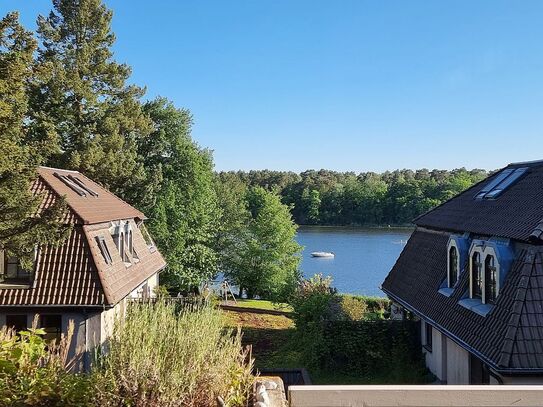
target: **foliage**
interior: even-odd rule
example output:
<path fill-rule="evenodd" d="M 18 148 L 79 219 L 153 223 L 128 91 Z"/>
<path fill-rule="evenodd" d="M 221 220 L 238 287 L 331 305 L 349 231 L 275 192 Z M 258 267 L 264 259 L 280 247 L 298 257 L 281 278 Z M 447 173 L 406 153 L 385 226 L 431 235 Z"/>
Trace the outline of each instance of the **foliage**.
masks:
<path fill-rule="evenodd" d="M 248 222 L 244 227 L 236 231 L 237 235 L 231 237 L 230 241 L 234 243 L 230 247 L 226 257 L 222 257 L 225 276 L 247 292 L 248 297 L 252 298 L 256 295 L 279 302 L 284 301 L 296 286 L 299 276 L 298 265 L 299 267 L 301 246 L 295 242 L 296 227 L 287 206 L 282 204 L 278 195 L 259 187 L 248 189 L 246 196 L 248 214 L 247 218 Z"/>
<path fill-rule="evenodd" d="M 32 328 L 15 334 L 12 330 L 3 329 L 0 333 L 0 405 L 19 406 L 79 406 L 90 405 L 91 397 L 91 381 L 84 375 L 67 373 L 65 369 L 67 353 L 73 330 L 73 323 L 68 330 L 68 335 L 63 337 L 59 345 L 47 343 L 43 337 L 45 330 Z"/>
<path fill-rule="evenodd" d="M 292 205 L 292 214 L 297 224 L 342 225 L 402 225 L 410 223 L 412 219 L 457 194 L 486 177 L 487 173 L 483 170 L 468 170 L 461 168 L 450 171 L 432 170 L 400 170 L 379 174 L 370 172 L 357 174 L 353 172 L 339 172 L 324 170 L 309 170 L 299 174 L 277 171 L 223 172 L 217 175 L 221 179 L 236 179 L 248 186 L 259 186 L 278 191 L 286 204 Z"/>
<path fill-rule="evenodd" d="M 252 362 L 247 350 L 242 349 L 240 333 L 226 328 L 224 316 L 220 311 L 204 306 L 183 309 L 179 312 L 174 305 L 159 304 L 135 304 L 130 307 L 125 322 L 116 324 L 109 346 L 109 354 L 102 360 L 100 369 L 95 372 L 97 404 L 105 406 L 140 405 L 167 406 L 173 405 L 192 406 L 217 406 L 217 396 L 222 398 L 227 406 L 240 406 L 245 405 L 252 380 L 251 372 Z"/>
<path fill-rule="evenodd" d="M 348 317 L 350 313 L 359 314 L 363 311 L 364 315 L 362 319 L 368 320 L 370 319 L 374 320 L 385 319 L 390 316 L 390 300 L 383 297 L 361 296 L 355 295 L 343 294 L 341 295 L 342 301 L 342 308 L 347 317 L 346 319 L 355 320 L 359 320 L 356 318 Z"/>
<path fill-rule="evenodd" d="M 215 240 L 220 214 L 213 182 L 213 163 L 211 153 L 207 150 L 201 149 L 191 138 L 190 133 L 192 122 L 191 114 L 186 110 L 177 108 L 165 98 L 158 98 L 145 104 L 144 109 L 154 123 L 154 130 L 149 138 L 142 141 L 138 146 L 138 152 L 143 159 L 145 168 L 160 180 L 153 204 L 144 209 L 150 218 L 148 225 L 157 245 L 167 260 L 168 266 L 163 279 L 169 286 L 189 288 L 213 277 L 217 269 L 217 256 L 215 250 Z"/>
<path fill-rule="evenodd" d="M 65 202 L 60 198 L 54 205 L 38 211 L 43 195 L 34 196 L 31 191 L 31 186 L 37 176 L 36 168 L 41 162 L 41 153 L 44 149 L 43 143 L 34 142 L 28 139 L 29 126 L 32 124 L 28 117 L 28 87 L 32 80 L 34 69 L 33 54 L 37 46 L 32 34 L 19 25 L 17 13 L 10 13 L 0 21 L 0 143 L 2 150 L 0 157 L 0 247 L 24 261 L 22 266 L 28 266 L 32 260 L 35 245 L 60 242 L 67 236 L 68 230 L 59 221 L 65 209 Z"/>
<path fill-rule="evenodd" d="M 337 293 L 336 289 L 332 287 L 332 279 L 329 277 L 323 277 L 320 273 L 309 279 L 301 280 L 296 290 L 290 298 L 289 302 L 293 309 L 292 318 L 295 324 L 296 328 L 295 338 L 296 348 L 300 352 L 301 358 L 305 366 L 312 368 L 320 368 L 321 359 L 320 355 L 326 351 L 323 333 L 324 322 L 337 318 L 340 314 L 340 298 Z"/>
<path fill-rule="evenodd" d="M 99 0 L 53 0 L 53 9 L 47 17 L 38 16 L 37 32 L 41 45 L 38 50 L 37 69 L 41 74 L 32 84 L 30 101 L 32 118 L 35 123 L 33 137 L 37 140 L 48 138 L 43 129 L 55 132 L 58 143 L 56 149 L 51 149 L 48 164 L 62 168 L 79 170 L 124 198 L 142 203 L 153 199 L 149 196 L 152 189 L 147 183 L 146 173 L 136 149 L 136 144 L 141 138 L 146 138 L 151 130 L 151 122 L 142 109 L 139 99 L 144 93 L 142 89 L 134 85 L 126 85 L 132 71 L 129 66 L 114 61 L 112 48 L 116 38 L 111 30 L 112 12 Z"/>
<path fill-rule="evenodd" d="M 370 380 L 374 377 L 380 377 L 385 371 L 389 381 L 387 384 L 406 384 L 419 382 L 426 374 L 418 333 L 419 325 L 412 321 L 400 321 L 382 320 L 380 321 L 334 321 L 326 323 L 323 332 L 325 351 L 319 355 L 321 359 L 320 364 L 323 370 L 340 370 L 353 375 L 363 376 Z"/>
<path fill-rule="evenodd" d="M 354 321 L 358 321 L 363 320 L 366 316 L 368 309 L 367 303 L 356 298 L 352 296 L 341 296 L 340 302 L 342 313 L 350 320 Z"/>

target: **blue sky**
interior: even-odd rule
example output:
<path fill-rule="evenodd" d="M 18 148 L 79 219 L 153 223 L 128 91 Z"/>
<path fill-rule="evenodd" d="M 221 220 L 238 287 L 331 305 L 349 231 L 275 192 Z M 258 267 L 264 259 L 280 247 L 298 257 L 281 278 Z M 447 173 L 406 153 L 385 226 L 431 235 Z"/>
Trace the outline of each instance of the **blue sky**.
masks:
<path fill-rule="evenodd" d="M 193 112 L 195 123 L 192 135 L 199 144 L 213 150 L 217 170 L 246 169 L 304 170 L 308 168 L 361 171 L 380 171 L 399 168 L 496 168 L 511 162 L 543 158 L 543 1 L 384 1 L 254 0 L 250 1 L 164 0 L 109 0 L 105 2 L 114 12 L 113 28 L 117 36 L 116 59 L 133 66 L 132 82 L 147 86 L 147 98 L 163 95 Z M 34 29 L 36 15 L 52 8 L 49 0 L 1 0 L 0 11 L 20 10 L 23 24 Z"/>

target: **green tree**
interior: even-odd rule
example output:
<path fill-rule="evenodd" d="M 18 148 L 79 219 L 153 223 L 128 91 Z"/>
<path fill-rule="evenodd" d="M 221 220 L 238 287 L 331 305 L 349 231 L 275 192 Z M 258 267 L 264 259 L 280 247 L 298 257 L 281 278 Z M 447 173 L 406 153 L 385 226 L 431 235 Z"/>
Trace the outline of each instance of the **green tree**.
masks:
<path fill-rule="evenodd" d="M 43 197 L 32 193 L 31 187 L 37 176 L 36 169 L 40 162 L 41 145 L 27 142 L 27 133 L 29 124 L 28 115 L 28 87 L 33 75 L 34 68 L 33 55 L 36 48 L 36 42 L 31 33 L 27 31 L 18 23 L 18 13 L 10 13 L 0 21 L 0 143 L 2 150 L 0 157 L 0 248 L 23 260 L 23 265 L 29 265 L 36 245 L 59 242 L 66 237 L 67 228 L 61 225 L 60 218 L 66 207 L 61 198 L 56 204 L 43 210 L 38 210 Z"/>
<path fill-rule="evenodd" d="M 302 194 L 302 205 L 304 212 L 306 216 L 306 224 L 319 224 L 319 214 L 321 202 L 319 190 L 312 189 L 310 192 L 308 188 L 305 188 Z"/>
<path fill-rule="evenodd" d="M 50 132 L 55 131 L 59 143 L 48 158 L 48 165 L 79 170 L 101 183 L 123 198 L 146 205 L 153 195 L 143 165 L 137 153 L 136 144 L 142 138 L 146 138 L 151 130 L 151 122 L 143 111 L 139 100 L 144 93 L 143 89 L 126 83 L 132 71 L 128 66 L 114 61 L 112 47 L 116 38 L 111 30 L 112 12 L 99 0 L 53 0 L 53 9 L 47 17 L 39 16 L 37 32 L 41 43 L 37 56 L 38 70 L 42 75 L 32 86 L 31 109 L 35 125 L 32 134 L 35 140 L 51 139 Z"/>
<path fill-rule="evenodd" d="M 164 275 L 166 283 L 171 286 L 187 288 L 194 286 L 214 276 L 217 270 L 217 256 L 215 251 L 216 237 L 220 213 L 214 187 L 213 161 L 210 151 L 202 149 L 190 138 L 192 119 L 189 111 L 177 108 L 165 98 L 159 98 L 144 104 L 144 110 L 152 120 L 154 129 L 150 137 L 138 144 L 139 155 L 143 157 L 145 167 L 148 173 L 152 173 L 159 184 L 154 204 L 144 208 L 150 219 L 148 225 L 151 232 L 168 263 L 167 271 Z"/>
<path fill-rule="evenodd" d="M 295 288 L 300 277 L 298 268 L 300 259 L 301 246 L 294 240 L 297 228 L 292 219 L 288 206 L 281 203 L 280 196 L 261 187 L 252 187 L 247 192 L 246 196 L 250 219 L 245 231 L 238 235 L 239 245 L 230 263 L 231 268 L 225 271 L 225 275 L 245 291 L 249 297 L 259 296 L 277 301 L 284 301 Z"/>
<path fill-rule="evenodd" d="M 224 173 L 216 175 L 214 184 L 220 209 L 221 217 L 218 229 L 215 248 L 219 259 L 219 271 L 235 270 L 237 256 L 241 248 L 251 217 L 246 200 L 247 188 L 246 184 L 242 181 L 233 173 Z"/>

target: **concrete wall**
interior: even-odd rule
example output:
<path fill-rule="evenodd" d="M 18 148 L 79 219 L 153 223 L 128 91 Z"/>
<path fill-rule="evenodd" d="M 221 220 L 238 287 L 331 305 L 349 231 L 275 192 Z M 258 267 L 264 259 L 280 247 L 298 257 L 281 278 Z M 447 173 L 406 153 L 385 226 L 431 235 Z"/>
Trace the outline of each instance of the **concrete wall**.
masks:
<path fill-rule="evenodd" d="M 454 342 L 448 338 L 446 339 L 447 353 L 446 372 L 447 380 L 447 384 L 454 385 L 466 385 L 470 383 L 470 376 L 469 353 Z"/>
<path fill-rule="evenodd" d="M 443 386 L 439 385 L 429 386 L 413 386 L 392 385 L 388 386 L 289 386 L 289 407 L 338 407 L 342 406 L 363 407 L 383 407 L 387 406 L 424 407 L 475 407 L 530 406 L 541 406 L 543 398 L 543 386 Z"/>

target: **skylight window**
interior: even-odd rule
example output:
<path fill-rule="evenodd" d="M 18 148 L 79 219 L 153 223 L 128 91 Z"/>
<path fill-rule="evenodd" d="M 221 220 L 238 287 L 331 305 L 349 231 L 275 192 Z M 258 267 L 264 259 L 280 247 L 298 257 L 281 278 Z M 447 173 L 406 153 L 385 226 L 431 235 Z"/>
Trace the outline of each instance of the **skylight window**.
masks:
<path fill-rule="evenodd" d="M 75 183 L 80 187 L 89 193 L 91 196 L 98 197 L 98 193 L 93 190 L 84 184 L 83 180 L 82 182 L 78 177 L 71 176 L 73 175 L 68 175 L 68 178 Z"/>
<path fill-rule="evenodd" d="M 499 173 L 495 178 L 479 191 L 475 198 L 480 200 L 485 199 L 495 199 L 500 195 L 508 188 L 512 185 L 522 176 L 527 172 L 528 168 L 526 167 L 523 167 L 515 169 L 506 169 Z"/>
<path fill-rule="evenodd" d="M 89 195 L 92 196 L 97 197 L 99 193 L 97 193 L 84 184 L 80 179 L 71 175 L 63 175 L 56 172 L 55 171 L 54 176 L 56 177 L 73 190 L 79 195 L 85 197 Z"/>
<path fill-rule="evenodd" d="M 96 236 L 96 240 L 100 249 L 102 255 L 107 265 L 108 264 L 112 264 L 112 259 L 109 251 L 104 238 L 103 236 Z"/>

